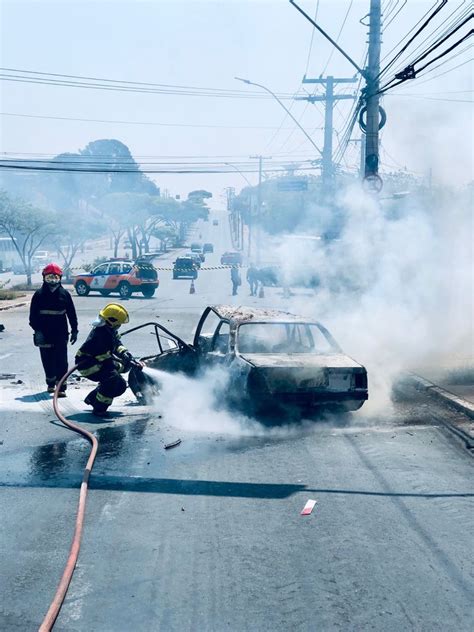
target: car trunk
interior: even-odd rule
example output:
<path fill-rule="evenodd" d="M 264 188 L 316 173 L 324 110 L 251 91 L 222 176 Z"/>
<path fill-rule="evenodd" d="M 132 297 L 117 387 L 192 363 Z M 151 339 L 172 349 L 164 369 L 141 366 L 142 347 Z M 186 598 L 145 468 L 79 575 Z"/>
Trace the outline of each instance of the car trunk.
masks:
<path fill-rule="evenodd" d="M 137 278 L 144 281 L 156 281 L 157 277 L 157 271 L 153 266 L 149 264 L 144 264 L 142 263 L 136 266 L 137 270 Z"/>
<path fill-rule="evenodd" d="M 258 374 L 268 390 L 273 394 L 289 392 L 298 393 L 321 391 L 330 392 L 345 392 L 358 388 L 367 388 L 366 369 L 344 354 L 278 354 L 245 354 L 241 357 L 254 367 L 254 373 Z"/>

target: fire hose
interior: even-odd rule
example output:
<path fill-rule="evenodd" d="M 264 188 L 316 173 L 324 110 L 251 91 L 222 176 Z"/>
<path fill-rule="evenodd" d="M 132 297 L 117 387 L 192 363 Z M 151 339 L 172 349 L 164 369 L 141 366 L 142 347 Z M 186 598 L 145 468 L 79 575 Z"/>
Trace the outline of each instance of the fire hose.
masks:
<path fill-rule="evenodd" d="M 77 364 L 63 376 L 56 387 L 53 398 L 53 408 L 56 415 L 61 422 L 72 430 L 82 435 L 90 442 L 92 447 L 90 453 L 84 472 L 81 485 L 74 534 L 67 562 L 55 594 L 47 613 L 39 629 L 40 632 L 49 632 L 52 628 L 58 615 L 64 601 L 71 580 L 79 554 L 84 518 L 89 478 L 96 456 L 98 448 L 98 442 L 96 437 L 90 432 L 68 420 L 63 416 L 58 406 L 58 394 L 61 387 L 65 380 L 77 369 Z"/>
<path fill-rule="evenodd" d="M 54 597 L 38 632 L 49 632 L 53 627 L 65 599 L 75 568 L 79 554 L 84 520 L 89 479 L 98 450 L 98 442 L 96 437 L 91 433 L 80 426 L 66 419 L 59 409 L 58 402 L 58 394 L 62 385 L 66 380 L 79 366 L 75 365 L 61 378 L 56 387 L 53 397 L 53 409 L 59 420 L 67 427 L 85 437 L 91 444 L 91 451 L 84 472 L 81 484 L 74 534 L 68 558 Z M 140 370 L 144 367 L 140 362 L 133 360 L 130 364 Z"/>

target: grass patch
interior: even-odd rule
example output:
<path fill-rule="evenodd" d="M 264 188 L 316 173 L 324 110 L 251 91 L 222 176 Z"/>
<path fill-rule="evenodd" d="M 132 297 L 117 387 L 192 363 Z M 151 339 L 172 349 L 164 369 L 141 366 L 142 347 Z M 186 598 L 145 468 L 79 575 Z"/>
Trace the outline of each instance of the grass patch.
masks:
<path fill-rule="evenodd" d="M 5 301 L 12 300 L 25 296 L 25 294 L 21 292 L 8 289 L 0 289 L 0 301 Z"/>

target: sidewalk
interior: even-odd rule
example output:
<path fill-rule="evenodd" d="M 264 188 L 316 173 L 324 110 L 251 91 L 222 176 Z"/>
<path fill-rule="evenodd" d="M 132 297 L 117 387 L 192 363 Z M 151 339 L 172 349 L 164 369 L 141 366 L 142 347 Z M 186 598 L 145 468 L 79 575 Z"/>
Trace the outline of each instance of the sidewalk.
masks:
<path fill-rule="evenodd" d="M 24 306 L 29 304 L 32 296 L 33 292 L 28 292 L 23 296 L 15 299 L 9 300 L 4 300 L 0 301 L 0 311 L 3 311 L 15 308 L 16 307 Z"/>

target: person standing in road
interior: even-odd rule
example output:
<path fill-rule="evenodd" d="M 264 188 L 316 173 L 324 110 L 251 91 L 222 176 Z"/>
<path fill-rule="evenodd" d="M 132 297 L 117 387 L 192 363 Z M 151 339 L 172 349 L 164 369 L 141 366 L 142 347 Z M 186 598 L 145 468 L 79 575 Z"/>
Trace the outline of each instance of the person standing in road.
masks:
<path fill-rule="evenodd" d="M 239 270 L 237 266 L 232 266 L 231 269 L 232 294 L 233 295 L 237 295 L 237 290 L 238 288 L 241 284 L 241 279 Z"/>
<path fill-rule="evenodd" d="M 250 263 L 247 271 L 246 278 L 250 288 L 250 296 L 257 296 L 258 284 L 258 271 L 254 264 Z"/>
<path fill-rule="evenodd" d="M 34 332 L 33 338 L 35 346 L 39 347 L 42 364 L 44 369 L 48 393 L 54 392 L 56 385 L 68 370 L 67 345 L 69 339 L 72 345 L 76 342 L 78 334 L 78 324 L 77 315 L 71 295 L 61 284 L 62 270 L 58 264 L 50 263 L 42 270 L 43 286 L 33 294 L 30 307 L 29 323 Z M 67 385 L 63 383 L 58 396 L 65 398 Z M 68 321 L 71 328 L 71 333 L 69 338 Z"/>

